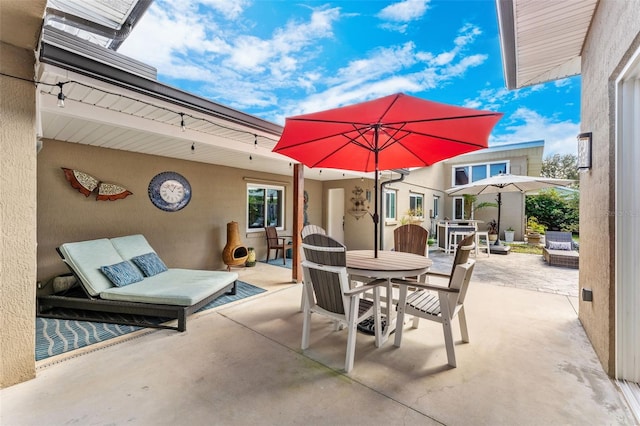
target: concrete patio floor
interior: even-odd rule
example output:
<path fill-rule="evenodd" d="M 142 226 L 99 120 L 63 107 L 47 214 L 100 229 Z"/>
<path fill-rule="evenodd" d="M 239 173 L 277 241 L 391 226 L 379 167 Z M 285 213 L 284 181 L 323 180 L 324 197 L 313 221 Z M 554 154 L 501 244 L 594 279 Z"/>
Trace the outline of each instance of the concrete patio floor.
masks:
<path fill-rule="evenodd" d="M 263 294 L 190 317 L 186 333 L 164 330 L 142 331 L 122 342 L 39 362 L 36 379 L 0 391 L 0 425 L 126 424 L 162 425 L 203 424 L 237 425 L 260 424 L 356 425 L 407 424 L 485 425 L 636 424 L 615 384 L 604 373 L 577 317 L 577 270 L 546 266 L 539 256 L 512 253 L 506 256 L 479 257 L 466 303 L 471 343 L 460 342 L 458 323 L 454 327 L 458 368 L 448 368 L 441 326 L 423 320 L 417 330 L 406 325 L 402 347 L 396 349 L 391 341 L 381 348 L 375 348 L 374 337 L 358 333 L 355 368 L 349 375 L 343 372 L 346 331 L 334 332 L 331 322 L 314 317 L 310 348 L 302 353 L 300 346 L 302 315 L 299 311 L 301 285 L 291 284 L 289 269 L 259 263 L 255 268 L 238 269 L 242 280 L 270 290 Z M 452 256 L 432 254 L 435 270 L 447 269 Z"/>

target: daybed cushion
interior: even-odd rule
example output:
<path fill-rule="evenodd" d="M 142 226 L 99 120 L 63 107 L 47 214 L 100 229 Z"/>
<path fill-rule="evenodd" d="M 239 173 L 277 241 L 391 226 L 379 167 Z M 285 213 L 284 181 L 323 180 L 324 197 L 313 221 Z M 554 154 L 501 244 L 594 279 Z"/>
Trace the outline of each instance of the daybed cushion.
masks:
<path fill-rule="evenodd" d="M 64 243 L 59 248 L 66 261 L 74 270 L 85 285 L 87 292 L 92 296 L 98 296 L 101 292 L 114 287 L 113 283 L 99 270 L 101 266 L 119 263 L 124 260 L 116 250 L 108 238 L 70 243 Z"/>
<path fill-rule="evenodd" d="M 138 256 L 133 257 L 131 260 L 144 274 L 147 278 L 167 271 L 168 269 L 162 260 L 158 256 L 157 254 L 152 252 Z"/>
<path fill-rule="evenodd" d="M 147 277 L 143 281 L 123 287 L 114 287 L 100 293 L 100 297 L 104 299 L 122 301 L 189 306 L 199 302 L 213 293 L 234 282 L 238 278 L 238 274 L 234 272 L 176 269 L 172 268 L 165 272 L 151 277 Z"/>
<path fill-rule="evenodd" d="M 134 234 L 136 235 L 131 235 L 113 238 L 110 239 L 113 246 L 123 259 L 130 260 L 134 257 L 150 253 L 155 253 L 155 251 L 149 244 L 144 236 L 140 234 Z"/>
<path fill-rule="evenodd" d="M 116 264 L 103 266 L 100 268 L 110 281 L 118 287 L 121 287 L 142 281 L 144 277 L 139 269 L 129 261 L 123 261 Z"/>

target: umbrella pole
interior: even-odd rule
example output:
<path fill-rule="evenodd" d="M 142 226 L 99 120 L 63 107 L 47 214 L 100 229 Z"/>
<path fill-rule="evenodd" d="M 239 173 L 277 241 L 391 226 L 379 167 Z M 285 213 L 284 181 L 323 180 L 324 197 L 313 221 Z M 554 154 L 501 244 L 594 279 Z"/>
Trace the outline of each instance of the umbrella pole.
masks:
<path fill-rule="evenodd" d="M 501 205 L 502 203 L 501 198 L 501 194 L 499 191 L 497 197 L 498 211 L 498 218 L 497 227 L 498 237 L 495 243 L 493 244 L 496 246 L 501 246 L 500 235 L 500 229 L 501 209 Z"/>
<path fill-rule="evenodd" d="M 378 229 L 379 217 L 378 210 L 379 212 L 378 203 L 378 128 L 376 125 L 374 136 L 375 147 L 374 156 L 375 166 L 374 189 L 374 212 L 373 216 L 374 228 L 374 258 L 378 258 Z"/>

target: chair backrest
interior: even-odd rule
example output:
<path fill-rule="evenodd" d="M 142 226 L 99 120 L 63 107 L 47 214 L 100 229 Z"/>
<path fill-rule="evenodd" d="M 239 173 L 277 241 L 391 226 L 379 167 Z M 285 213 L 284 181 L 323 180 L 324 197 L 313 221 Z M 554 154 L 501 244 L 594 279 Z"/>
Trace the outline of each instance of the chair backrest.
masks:
<path fill-rule="evenodd" d="M 411 253 L 425 256 L 429 232 L 421 226 L 414 224 L 406 224 L 399 227 L 394 230 L 394 250 L 397 251 Z"/>
<path fill-rule="evenodd" d="M 346 301 L 344 293 L 348 288 L 348 277 L 346 269 L 346 247 L 337 241 L 325 235 L 319 234 L 311 234 L 303 238 L 303 247 L 305 259 L 302 263 L 305 283 L 307 290 L 312 290 L 313 295 L 309 294 L 310 299 L 315 294 L 315 304 L 327 311 L 338 314 L 346 314 Z"/>
<path fill-rule="evenodd" d="M 475 249 L 475 233 L 471 233 L 465 237 L 458 243 L 453 262 L 452 269 L 449 282 L 449 287 L 451 287 L 453 282 L 455 270 L 458 265 L 465 264 L 469 261 L 469 256 L 471 251 Z"/>
<path fill-rule="evenodd" d="M 277 231 L 275 227 L 269 226 L 271 227 L 265 227 L 265 234 L 267 239 L 268 247 L 278 245 L 279 241 L 278 240 L 278 236 Z"/>
<path fill-rule="evenodd" d="M 475 263 L 474 259 L 468 259 L 466 262 L 456 265 L 452 271 L 449 287 L 460 290 L 456 293 L 448 293 L 446 297 L 449 306 L 449 311 L 452 315 L 452 318 L 456 314 L 459 307 L 463 305 Z"/>
<path fill-rule="evenodd" d="M 551 231 L 546 231 L 545 236 L 545 247 L 549 249 L 549 242 L 573 242 L 572 236 L 571 232 Z"/>
<path fill-rule="evenodd" d="M 309 235 L 313 234 L 317 234 L 326 235 L 326 231 L 321 227 L 317 225 L 310 224 L 303 226 L 301 233 L 301 237 L 304 238 Z"/>

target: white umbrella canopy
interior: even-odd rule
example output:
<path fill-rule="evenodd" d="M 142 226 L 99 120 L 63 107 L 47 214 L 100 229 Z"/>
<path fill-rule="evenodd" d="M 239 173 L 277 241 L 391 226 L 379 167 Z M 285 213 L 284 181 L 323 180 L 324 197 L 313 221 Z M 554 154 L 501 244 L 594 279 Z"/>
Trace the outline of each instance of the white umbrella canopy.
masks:
<path fill-rule="evenodd" d="M 445 191 L 449 196 L 460 195 L 469 195 L 498 194 L 497 200 L 498 206 L 498 236 L 500 231 L 501 195 L 504 192 L 519 192 L 524 193 L 547 188 L 562 187 L 575 183 L 575 180 L 526 176 L 506 174 L 501 174 L 495 176 L 483 179 L 464 185 L 453 187 Z M 498 238 L 495 244 L 500 246 L 500 239 Z"/>
<path fill-rule="evenodd" d="M 509 192 L 520 192 L 524 193 L 537 190 L 554 187 L 561 187 L 569 185 L 576 182 L 574 180 L 514 175 L 508 174 L 500 174 L 495 176 L 483 179 L 464 185 L 451 188 L 445 191 L 449 195 L 476 195 Z"/>

